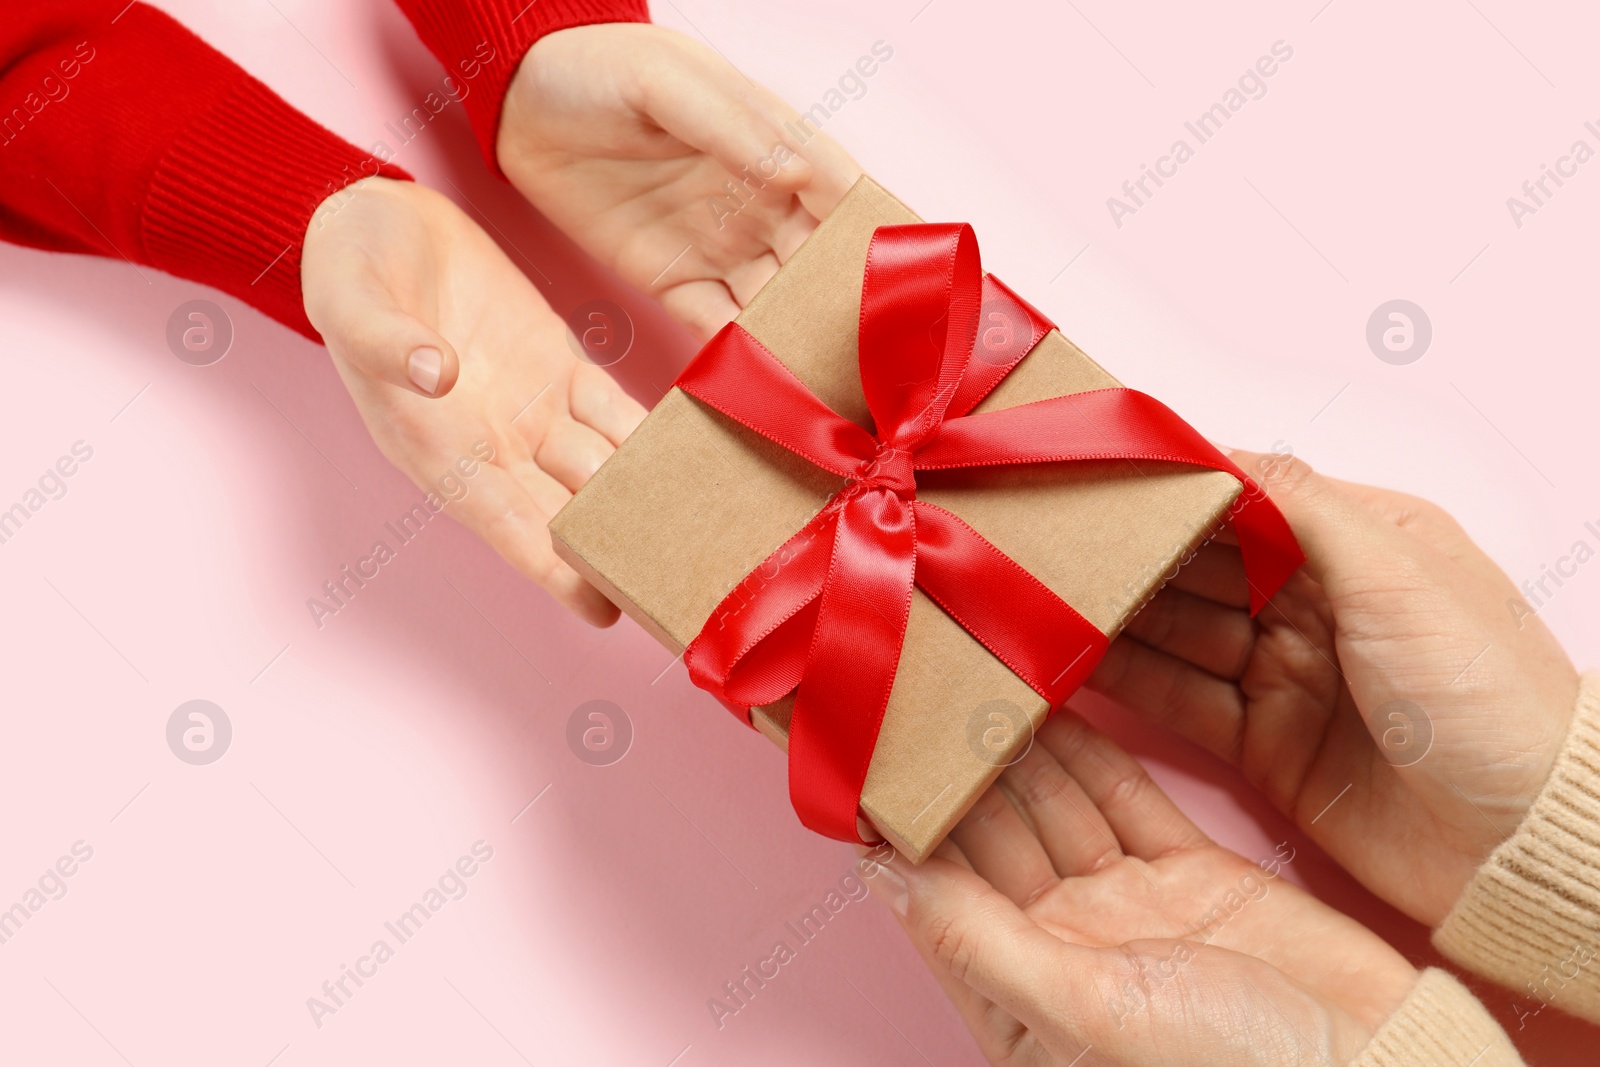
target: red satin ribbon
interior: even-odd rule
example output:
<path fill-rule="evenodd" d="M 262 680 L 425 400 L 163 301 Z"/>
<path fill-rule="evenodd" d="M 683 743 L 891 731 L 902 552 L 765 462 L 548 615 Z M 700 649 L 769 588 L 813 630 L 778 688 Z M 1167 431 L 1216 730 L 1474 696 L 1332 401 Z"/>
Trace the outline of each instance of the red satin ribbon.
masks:
<path fill-rule="evenodd" d="M 956 516 L 916 497 L 915 471 L 1113 458 L 1171 461 L 1229 472 L 1245 487 L 1232 516 L 1256 613 L 1304 559 L 1284 518 L 1253 480 L 1163 404 L 1133 389 L 1102 389 L 975 415 L 968 414 L 1054 326 L 1001 282 L 982 273 L 974 231 L 966 224 L 879 227 L 870 245 L 862 291 L 858 364 L 876 435 L 830 410 L 751 334 L 732 323 L 711 340 L 677 380 L 677 387 L 823 469 L 849 480 L 815 517 L 774 552 L 721 603 L 684 655 L 692 679 L 749 721 L 749 709 L 796 694 L 788 739 L 791 800 L 804 825 L 836 839 L 856 841 L 860 795 L 902 651 L 913 585 L 917 586 L 1056 709 L 1080 686 L 1104 653 L 1108 639 L 1073 608 Z"/>

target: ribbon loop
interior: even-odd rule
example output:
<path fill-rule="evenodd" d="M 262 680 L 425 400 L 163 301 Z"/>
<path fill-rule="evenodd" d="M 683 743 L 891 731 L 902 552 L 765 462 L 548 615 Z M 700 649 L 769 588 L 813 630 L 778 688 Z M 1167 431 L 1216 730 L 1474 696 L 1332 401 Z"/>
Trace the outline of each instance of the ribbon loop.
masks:
<path fill-rule="evenodd" d="M 871 242 L 863 281 L 859 336 L 859 364 L 863 388 L 880 440 L 911 451 L 936 428 L 959 385 L 972 350 L 982 291 L 982 275 L 976 237 L 970 225 L 919 224 L 878 228 Z"/>

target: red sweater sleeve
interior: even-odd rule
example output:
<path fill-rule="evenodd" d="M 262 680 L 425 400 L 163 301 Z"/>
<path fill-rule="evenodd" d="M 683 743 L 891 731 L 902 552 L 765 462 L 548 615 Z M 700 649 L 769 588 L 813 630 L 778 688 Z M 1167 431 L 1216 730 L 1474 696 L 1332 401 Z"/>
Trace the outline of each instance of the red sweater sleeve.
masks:
<path fill-rule="evenodd" d="M 123 258 L 217 287 L 316 340 L 303 309 L 300 284 L 300 247 L 311 215 L 320 201 L 356 179 L 376 174 L 407 179 L 405 172 L 379 162 L 306 117 L 162 11 L 124 0 L 37 0 L 10 5 L 0 23 L 0 239 L 41 248 Z"/>
<path fill-rule="evenodd" d="M 554 31 L 584 25 L 612 22 L 649 22 L 647 0 L 396 0 L 428 48 L 452 74 L 480 71 L 483 79 L 463 101 L 483 153 L 496 174 L 503 175 L 494 152 L 504 97 L 523 57 L 536 41 Z"/>

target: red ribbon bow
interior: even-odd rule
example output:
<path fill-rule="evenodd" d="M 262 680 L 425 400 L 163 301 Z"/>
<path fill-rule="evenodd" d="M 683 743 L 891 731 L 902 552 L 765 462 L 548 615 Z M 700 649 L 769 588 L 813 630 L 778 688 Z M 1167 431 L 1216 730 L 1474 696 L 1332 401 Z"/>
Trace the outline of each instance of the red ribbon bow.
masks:
<path fill-rule="evenodd" d="M 861 380 L 877 435 L 831 411 L 748 331 L 731 323 L 711 340 L 675 383 L 686 392 L 817 466 L 849 480 L 819 513 L 730 593 L 685 652 L 693 682 L 743 713 L 796 692 L 788 740 L 791 801 L 805 826 L 839 840 L 856 841 L 859 799 L 900 658 L 914 583 L 1056 709 L 1094 669 L 1109 641 L 1074 609 L 954 514 L 916 498 L 915 471 L 1113 458 L 1172 461 L 1226 471 L 1245 486 L 1233 515 L 1255 614 L 1304 559 L 1286 520 L 1248 476 L 1162 403 L 1129 388 L 1100 389 L 974 415 L 968 414 L 1054 326 L 1001 282 L 982 273 L 974 230 L 963 223 L 879 227 L 869 247 L 863 284 L 858 348 Z M 1027 325 L 1027 331 L 996 329 L 973 360 L 981 311 Z"/>

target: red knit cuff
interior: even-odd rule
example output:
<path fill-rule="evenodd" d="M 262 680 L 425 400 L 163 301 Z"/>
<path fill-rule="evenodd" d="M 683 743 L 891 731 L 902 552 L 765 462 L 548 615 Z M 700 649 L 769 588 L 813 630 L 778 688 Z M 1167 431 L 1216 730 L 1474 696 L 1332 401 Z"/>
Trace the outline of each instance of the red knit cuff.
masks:
<path fill-rule="evenodd" d="M 476 83 L 463 102 L 484 155 L 495 173 L 504 177 L 496 157 L 497 133 L 505 95 L 525 54 L 537 40 L 554 31 L 578 26 L 612 22 L 649 22 L 647 0 L 410 0 L 398 0 L 424 42 L 452 76 L 472 77 Z"/>
<path fill-rule="evenodd" d="M 185 127 L 157 163 L 148 188 L 142 219 L 143 244 L 151 265 L 181 276 L 202 279 L 256 307 L 313 340 L 321 340 L 304 313 L 300 277 L 302 244 L 313 212 L 324 199 L 353 182 L 374 175 L 409 180 L 408 173 L 355 148 L 298 111 L 252 77 L 244 76 Z"/>

